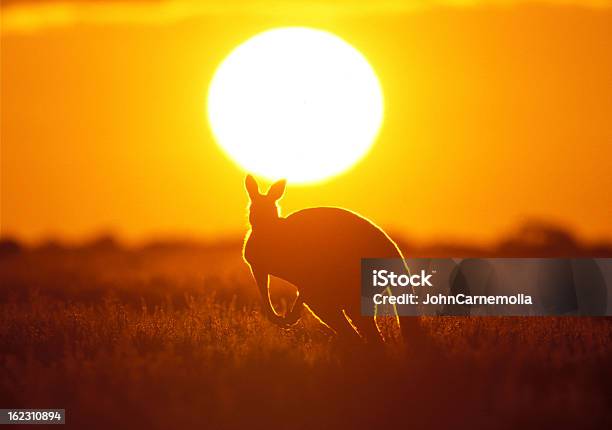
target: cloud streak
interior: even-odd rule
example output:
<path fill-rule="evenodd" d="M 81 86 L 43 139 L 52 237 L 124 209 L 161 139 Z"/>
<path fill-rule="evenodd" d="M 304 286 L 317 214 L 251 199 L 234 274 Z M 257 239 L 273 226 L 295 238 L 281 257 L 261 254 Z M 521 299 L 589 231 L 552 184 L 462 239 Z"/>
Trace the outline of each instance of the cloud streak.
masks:
<path fill-rule="evenodd" d="M 102 2 L 94 1 L 59 1 L 49 0 L 34 2 L 21 0 L 3 1 L 2 12 L 2 34 L 42 31 L 49 28 L 65 27 L 75 25 L 167 25 L 200 16 L 241 15 L 285 16 L 289 17 L 302 16 L 364 15 L 375 14 L 403 13 L 435 7 L 457 7 L 510 6 L 534 2 L 525 0 L 418 0 L 410 2 L 394 0 L 369 1 L 363 0 L 349 0 L 330 2 L 259 0 L 210 1 L 170 0 L 162 1 L 142 0 Z M 541 0 L 540 4 L 555 5 L 571 5 L 596 8 L 612 7 L 612 0 Z"/>

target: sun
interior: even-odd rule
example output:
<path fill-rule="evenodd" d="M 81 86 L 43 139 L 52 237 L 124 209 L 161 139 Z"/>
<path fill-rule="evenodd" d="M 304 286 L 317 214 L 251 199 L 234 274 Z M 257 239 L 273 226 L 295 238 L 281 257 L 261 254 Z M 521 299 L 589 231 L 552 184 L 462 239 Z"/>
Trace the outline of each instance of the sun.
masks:
<path fill-rule="evenodd" d="M 208 119 L 216 141 L 231 158 L 245 170 L 271 180 L 285 178 L 294 183 L 309 183 L 324 180 L 348 170 L 366 154 L 374 143 L 382 123 L 384 106 L 381 86 L 373 69 L 363 55 L 343 39 L 326 31 L 301 27 L 289 27 L 270 30 L 254 36 L 235 48 L 217 68 L 208 90 L 207 111 Z"/>

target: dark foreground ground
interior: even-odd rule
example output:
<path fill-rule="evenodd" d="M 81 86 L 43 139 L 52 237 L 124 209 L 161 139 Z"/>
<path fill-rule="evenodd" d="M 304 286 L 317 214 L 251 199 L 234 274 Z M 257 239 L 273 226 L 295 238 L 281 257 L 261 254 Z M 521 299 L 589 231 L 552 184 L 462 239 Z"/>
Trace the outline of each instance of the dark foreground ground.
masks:
<path fill-rule="evenodd" d="M 261 318 L 255 287 L 240 259 L 239 243 L 230 242 L 210 247 L 185 244 L 158 244 L 128 251 L 106 240 L 85 247 L 68 249 L 52 244 L 32 250 L 5 245 L 0 261 L 0 408 L 65 408 L 70 427 L 93 429 L 122 428 L 312 428 L 451 428 L 609 428 L 612 424 L 612 320 L 607 318 L 512 318 L 440 317 L 423 320 L 436 349 L 424 352 L 394 344 L 381 354 L 366 349 L 341 347 L 324 327 L 308 316 L 292 330 L 280 330 Z M 278 306 L 282 308 L 293 293 L 289 285 L 273 284 Z"/>

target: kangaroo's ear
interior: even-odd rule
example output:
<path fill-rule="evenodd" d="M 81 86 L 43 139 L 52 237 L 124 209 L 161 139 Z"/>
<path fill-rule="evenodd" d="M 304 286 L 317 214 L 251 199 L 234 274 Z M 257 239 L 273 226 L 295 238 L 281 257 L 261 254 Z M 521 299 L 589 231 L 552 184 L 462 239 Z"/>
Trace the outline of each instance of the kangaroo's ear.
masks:
<path fill-rule="evenodd" d="M 245 187 L 249 196 L 251 200 L 254 200 L 255 198 L 260 196 L 259 189 L 256 181 L 252 175 L 248 174 L 245 179 Z"/>
<path fill-rule="evenodd" d="M 287 180 L 283 179 L 278 181 L 271 185 L 269 190 L 267 196 L 275 201 L 281 198 L 283 195 L 285 191 L 286 183 L 286 181 Z"/>

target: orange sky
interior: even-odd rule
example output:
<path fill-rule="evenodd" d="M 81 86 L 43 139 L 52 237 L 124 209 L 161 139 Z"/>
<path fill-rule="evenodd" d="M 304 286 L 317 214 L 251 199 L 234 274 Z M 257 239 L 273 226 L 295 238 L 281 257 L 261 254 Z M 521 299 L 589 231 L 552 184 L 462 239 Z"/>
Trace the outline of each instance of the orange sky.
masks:
<path fill-rule="evenodd" d="M 316 205 L 337 205 L 352 208 L 382 225 L 424 239 L 493 240 L 526 218 L 536 217 L 565 225 L 587 239 L 612 238 L 612 125 L 612 9 L 603 2 L 592 2 L 594 8 L 548 3 L 538 6 L 502 1 L 502 5 L 482 6 L 475 0 L 458 7 L 445 6 L 445 2 L 431 2 L 419 8 L 399 8 L 393 1 L 369 10 L 367 2 L 338 2 L 334 8 L 279 7 L 261 10 L 230 2 L 231 7 L 173 8 L 140 2 L 70 9 L 47 1 L 43 9 L 13 1 L 3 10 L 2 63 L 1 233 L 35 241 L 48 236 L 78 239 L 111 230 L 130 240 L 172 234 L 208 237 L 242 231 L 246 227 L 243 173 L 214 145 L 205 117 L 205 95 L 213 70 L 234 46 L 256 33 L 280 25 L 310 25 L 337 33 L 364 53 L 378 73 L 384 90 L 386 117 L 380 137 L 369 156 L 349 172 L 321 185 L 289 188 L 282 207 L 289 211 Z"/>

